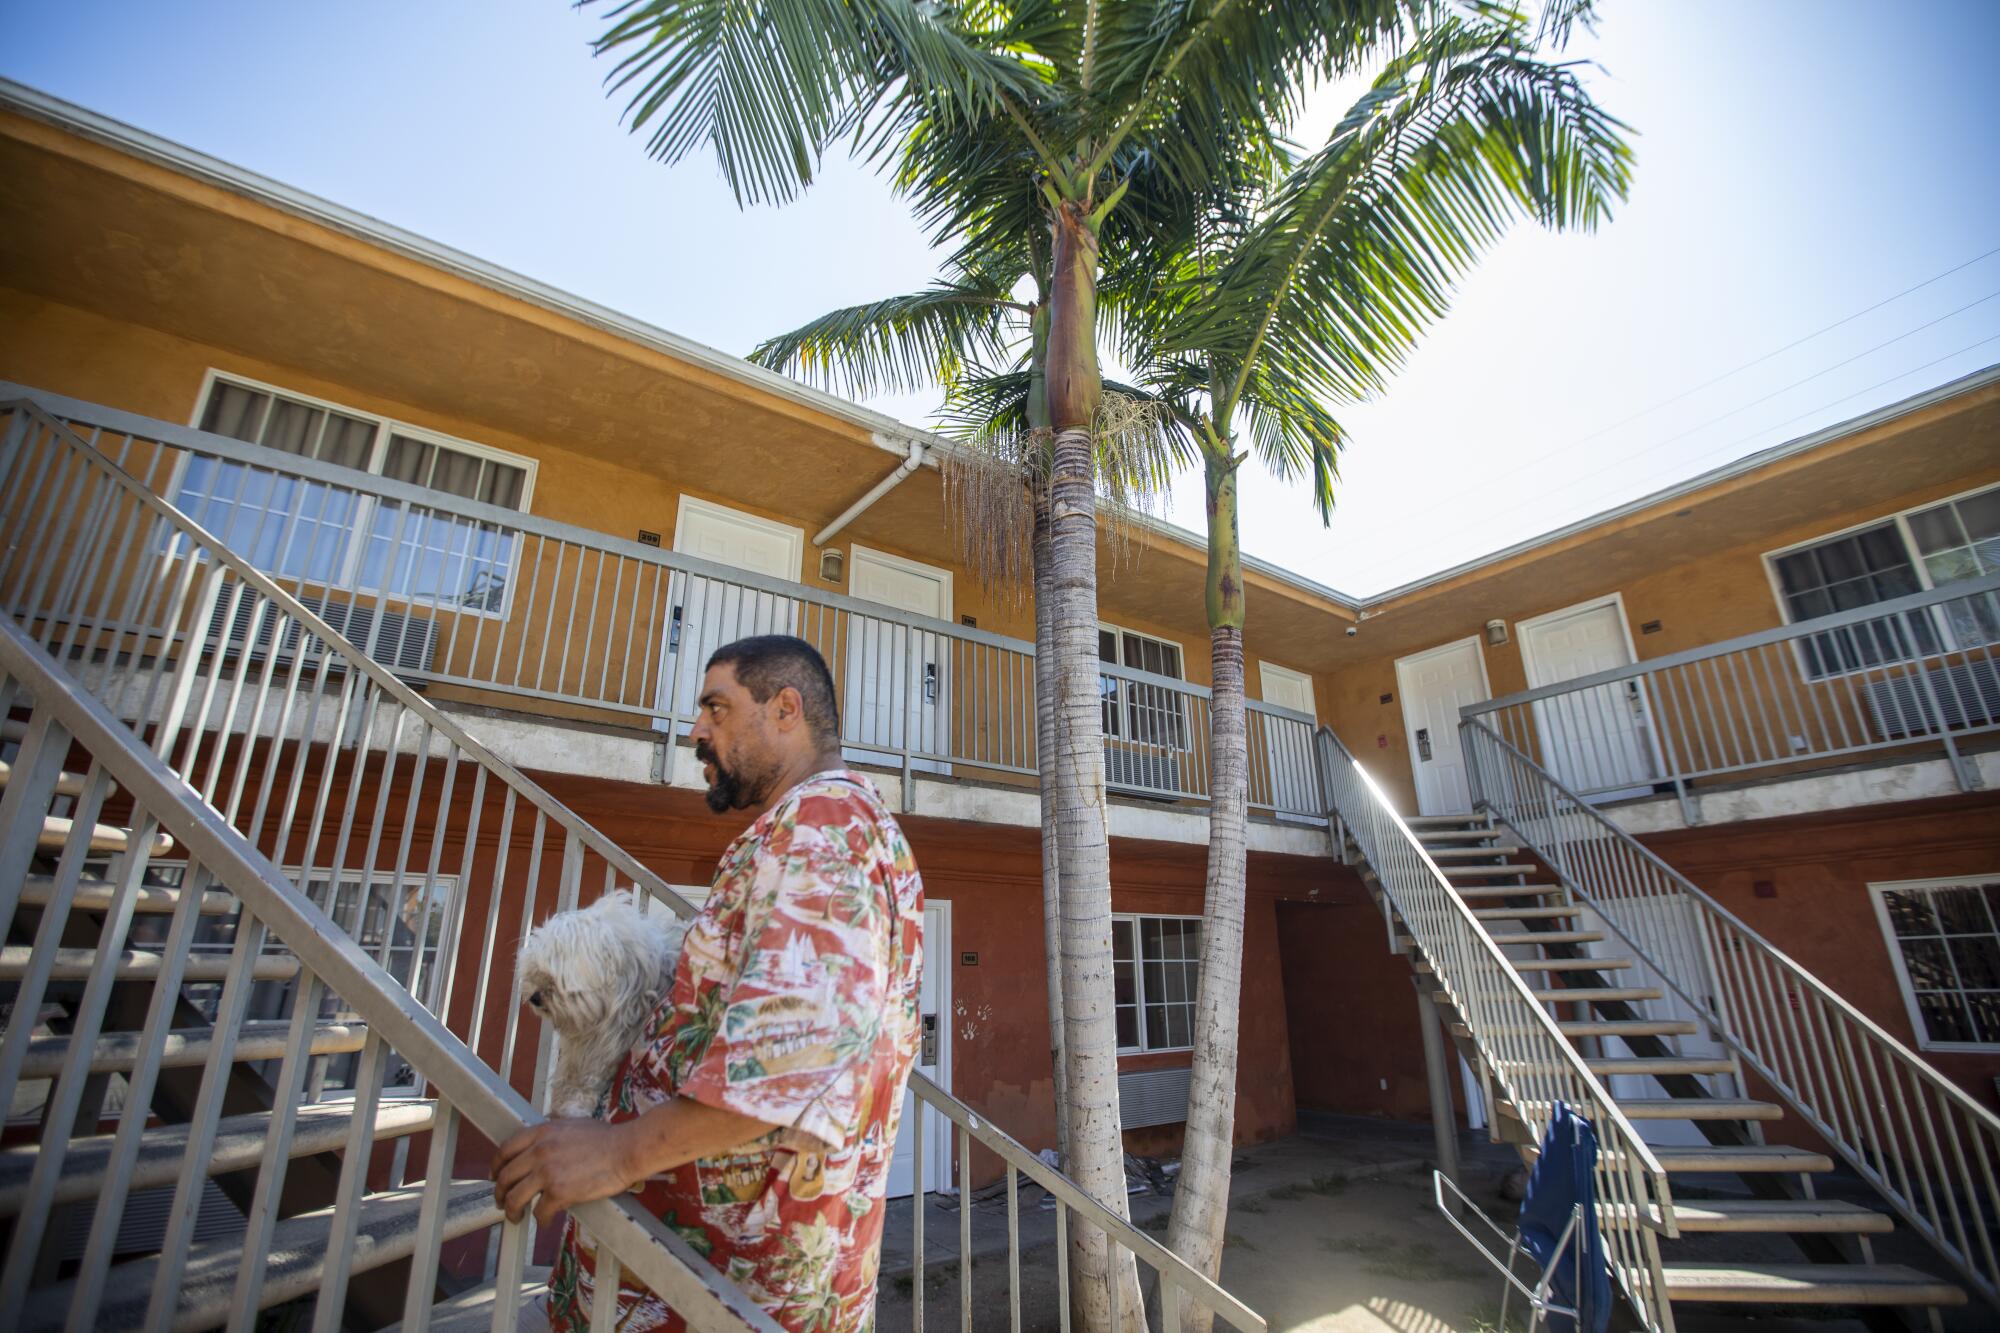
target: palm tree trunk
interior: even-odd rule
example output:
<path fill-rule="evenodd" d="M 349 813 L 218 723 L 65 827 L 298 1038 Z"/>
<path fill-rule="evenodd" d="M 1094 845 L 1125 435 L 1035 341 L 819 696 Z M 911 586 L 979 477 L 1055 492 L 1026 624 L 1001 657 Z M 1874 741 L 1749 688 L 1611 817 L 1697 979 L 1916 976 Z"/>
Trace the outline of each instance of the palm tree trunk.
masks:
<path fill-rule="evenodd" d="M 1047 374 L 1048 419 L 1055 432 L 1051 493 L 1050 611 L 1057 727 L 1053 777 L 1061 880 L 1062 961 L 1071 1175 L 1095 1200 L 1121 1218 L 1128 1217 L 1117 1085 L 1117 1048 L 1111 934 L 1111 889 L 1097 645 L 1097 534 L 1095 510 L 1095 419 L 1102 388 L 1095 341 L 1097 244 L 1081 205 L 1066 200 L 1055 214 Z M 1129 1251 L 1113 1250 L 1104 1231 L 1081 1223 L 1072 1230 L 1073 1288 L 1085 1330 L 1095 1333 L 1111 1330 L 1112 1285 L 1115 1281 L 1119 1333 L 1142 1330 L 1143 1315 L 1135 1262 Z"/>
<path fill-rule="evenodd" d="M 1237 493 L 1237 463 L 1225 445 L 1205 450 L 1209 536 L 1207 604 L 1211 636 L 1212 679 L 1210 836 L 1189 1106 L 1181 1167 L 1169 1230 L 1168 1246 L 1211 1280 L 1218 1275 L 1226 1224 L 1233 1144 L 1246 886 L 1248 745 L 1243 639 L 1244 607 Z M 1188 1333 L 1209 1333 L 1212 1317 L 1206 1309 L 1183 1297 L 1180 1326 Z"/>
<path fill-rule="evenodd" d="M 1065 1006 L 1063 1000 L 1061 889 L 1057 797 L 1053 781 L 1040 783 L 1043 896 L 1042 901 L 1052 1073 L 1056 1119 L 1057 1152 L 1066 1172 L 1070 1169 L 1070 1149 Z M 1052 774 L 1056 749 L 1056 681 L 1053 624 L 1053 579 L 1050 494 L 1044 479 L 1038 475 L 1029 482 L 1034 487 L 1032 553 L 1036 631 L 1036 703 L 1038 773 Z"/>

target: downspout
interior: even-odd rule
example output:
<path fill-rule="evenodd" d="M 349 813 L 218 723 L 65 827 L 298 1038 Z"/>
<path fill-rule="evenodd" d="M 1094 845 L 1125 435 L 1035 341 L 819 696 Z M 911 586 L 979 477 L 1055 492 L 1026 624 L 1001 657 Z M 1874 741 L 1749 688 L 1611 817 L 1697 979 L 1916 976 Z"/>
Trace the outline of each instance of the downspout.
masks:
<path fill-rule="evenodd" d="M 925 459 L 927 450 L 923 442 L 914 439 L 909 442 L 907 459 L 812 538 L 814 548 L 822 548 L 855 519 L 915 471 Z"/>

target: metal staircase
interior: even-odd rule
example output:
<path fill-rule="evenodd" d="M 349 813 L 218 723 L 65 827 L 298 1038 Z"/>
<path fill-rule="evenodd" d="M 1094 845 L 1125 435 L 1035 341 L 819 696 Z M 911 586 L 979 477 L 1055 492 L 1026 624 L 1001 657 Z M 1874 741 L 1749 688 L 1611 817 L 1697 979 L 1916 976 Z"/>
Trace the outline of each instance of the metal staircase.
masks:
<path fill-rule="evenodd" d="M 1412 820 L 1418 841 L 1503 948 L 1511 949 L 1516 970 L 1534 978 L 1534 991 L 1551 1009 L 1560 1031 L 1577 1045 L 1589 1070 L 1605 1080 L 1624 1115 L 1638 1123 L 1666 1171 L 1680 1182 L 1700 1176 L 1708 1198 L 1676 1200 L 1675 1218 L 1683 1237 L 1713 1232 L 1849 1238 L 1857 1252 L 1851 1258 L 1825 1241 L 1803 1247 L 1820 1262 L 1786 1263 L 1689 1261 L 1678 1258 L 1674 1241 L 1663 1251 L 1662 1280 L 1669 1302 L 1939 1306 L 1964 1304 L 1964 1289 L 1906 1266 L 1875 1263 L 1869 1238 L 1895 1229 L 1891 1213 L 1853 1203 L 1814 1198 L 1813 1176 L 1834 1170 L 1834 1160 L 1819 1151 L 1764 1143 L 1766 1125 L 1785 1118 L 1781 1103 L 1744 1096 L 1741 1059 L 1730 1050 L 1692 1049 L 1705 1030 L 1694 1018 L 1658 1014 L 1669 993 L 1651 977 L 1559 882 L 1527 859 L 1528 850 L 1482 815 Z M 1469 1032 L 1455 1019 L 1447 1028 L 1462 1042 Z M 1667 1138 L 1700 1138 L 1706 1142 L 1661 1142 Z M 1661 1133 L 1668 1126 L 1680 1126 L 1685 1134 Z"/>
<path fill-rule="evenodd" d="M 511 961 L 539 919 L 622 885 L 679 914 L 693 909 L 664 882 L 392 674 L 382 615 L 355 642 L 157 493 L 177 462 L 157 441 L 83 436 L 28 402 L 6 404 L 0 459 L 0 920 L 9 932 L 0 947 L 0 1105 L 37 1119 L 32 1137 L 0 1147 L 0 1322 L 25 1329 L 250 1329 L 275 1306 L 317 1329 L 515 1325 L 534 1247 L 533 1221 L 509 1225 L 493 1209 L 485 1148 L 539 1120 L 554 1034 L 522 1014 Z M 678 1235 L 621 1198 L 576 1210 L 599 1247 L 596 1325 L 612 1326 L 620 1272 L 657 1292 L 698 1331 L 778 1327 Z M 1243 1333 L 1264 1333 L 1264 1320 L 927 1080 L 913 1075 L 911 1092 L 953 1127 L 962 1163 L 976 1141 L 1003 1160 L 1010 1204 L 1023 1176 L 1057 1198 L 1059 1227 L 1101 1231 L 1157 1274 L 1172 1329 L 1184 1294 Z M 296 535 L 331 520 L 336 490 L 301 482 L 263 500 L 266 517 L 234 535 L 287 569 Z M 971 1318 L 969 1236 L 961 1231 L 962 1313 Z M 239 624 L 270 624 L 268 637 L 217 632 Z M 1018 1319 L 1020 1253 L 1008 1255 Z M 1067 1250 L 1058 1250 L 1059 1283 L 1072 1283 Z"/>
<path fill-rule="evenodd" d="M 1508 1068 L 1497 1025 L 1469 1002 L 1463 934 L 1475 932 L 1524 990 L 1563 1046 L 1554 1062 L 1584 1071 L 1605 1096 L 1599 1134 L 1613 1165 L 1641 1153 L 1661 1171 L 1656 1197 L 1639 1205 L 1598 1192 L 1607 1231 L 1642 1230 L 1647 1274 L 1619 1273 L 1642 1324 L 1671 1329 L 1675 1304 L 1896 1306 L 1935 1310 L 1967 1302 L 1966 1287 L 1901 1264 L 1876 1263 L 1871 1238 L 1895 1230 L 1898 1217 L 1936 1246 L 1976 1293 L 1993 1302 L 1993 1164 L 2000 1159 L 2000 1122 L 1744 927 L 1722 928 L 1720 909 L 1519 755 L 1475 723 L 1466 728 L 1484 804 L 1498 814 L 1400 819 L 1330 732 L 1321 737 L 1343 843 L 1389 920 L 1392 946 L 1407 954 L 1458 1048 L 1482 1079 L 1495 1135 L 1532 1156 L 1552 1106 Z M 1798 1254 L 1778 1261 L 1680 1258 L 1705 1232 L 1787 1237 Z M 1837 1155 L 1879 1191 L 1888 1209 L 1818 1195 L 1815 1179 L 1835 1170 Z M 1767 1142 L 1767 1128 L 1792 1117 L 1835 1150 Z M 1715 985 L 1716 959 L 1741 985 Z M 1443 897 L 1456 910 L 1443 914 L 1425 900 Z M 1453 929 L 1414 928 L 1427 917 Z"/>

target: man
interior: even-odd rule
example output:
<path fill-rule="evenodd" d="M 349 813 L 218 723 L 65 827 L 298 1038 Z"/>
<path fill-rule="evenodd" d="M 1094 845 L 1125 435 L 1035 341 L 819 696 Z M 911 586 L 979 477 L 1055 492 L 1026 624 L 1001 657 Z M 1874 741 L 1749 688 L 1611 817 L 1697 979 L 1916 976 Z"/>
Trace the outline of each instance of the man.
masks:
<path fill-rule="evenodd" d="M 907 1080 L 917 1048 L 923 893 L 909 846 L 872 784 L 842 765 L 833 681 L 821 655 L 802 639 L 764 635 L 724 646 L 708 662 L 692 734 L 713 811 L 752 811 L 757 818 L 723 853 L 707 902 L 688 933 L 669 995 L 660 1003 L 651 1045 L 622 1064 L 596 1120 L 555 1120 L 525 1131 L 502 1145 L 495 1163 L 496 1198 L 513 1220 L 532 1210 L 544 1225 L 569 1206 L 637 1189 L 642 1202 L 789 1330 L 838 1333 L 871 1328 L 887 1178 Z M 593 1256 L 571 1220 L 550 1280 L 550 1323 L 557 1330 L 587 1328 L 593 1299 Z M 620 1330 L 680 1329 L 685 1325 L 652 1293 L 629 1285 L 620 1292 Z"/>

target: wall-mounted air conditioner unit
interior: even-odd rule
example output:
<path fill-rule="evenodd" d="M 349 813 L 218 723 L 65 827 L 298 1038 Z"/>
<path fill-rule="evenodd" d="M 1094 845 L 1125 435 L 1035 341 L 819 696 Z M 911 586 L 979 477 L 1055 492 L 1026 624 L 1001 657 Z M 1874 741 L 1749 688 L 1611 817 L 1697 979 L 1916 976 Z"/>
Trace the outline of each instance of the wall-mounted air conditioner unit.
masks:
<path fill-rule="evenodd" d="M 1184 1123 L 1186 1119 L 1191 1085 L 1191 1069 L 1184 1067 L 1124 1073 L 1118 1076 L 1121 1127 L 1128 1129 Z"/>
<path fill-rule="evenodd" d="M 304 595 L 299 599 L 351 642 L 398 675 L 421 675 L 429 672 L 438 628 L 435 621 L 393 609 Z M 258 661 L 271 652 L 272 639 L 282 615 L 275 605 L 255 595 L 246 595 L 231 617 L 232 590 L 225 588 L 211 617 L 205 644 L 212 646 L 220 642 L 231 655 L 247 651 Z M 305 638 L 305 661 L 317 667 L 324 647 L 318 636 L 307 636 L 299 622 L 289 622 L 277 651 L 278 663 L 289 664 Z M 342 670 L 338 659 L 328 669 Z M 225 634 L 224 619 L 232 619 Z"/>
<path fill-rule="evenodd" d="M 1932 735 L 1993 725 L 2000 720 L 2000 661 L 1989 659 L 1914 667 L 1893 676 L 1868 681 L 1866 688 L 1868 706 L 1876 733 L 1885 738 Z"/>

